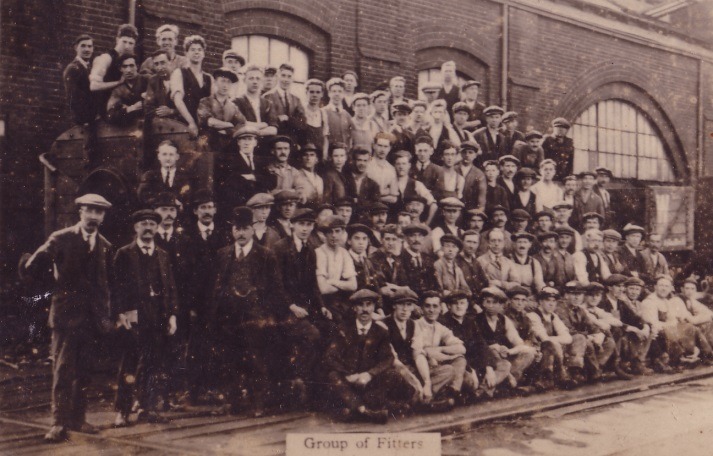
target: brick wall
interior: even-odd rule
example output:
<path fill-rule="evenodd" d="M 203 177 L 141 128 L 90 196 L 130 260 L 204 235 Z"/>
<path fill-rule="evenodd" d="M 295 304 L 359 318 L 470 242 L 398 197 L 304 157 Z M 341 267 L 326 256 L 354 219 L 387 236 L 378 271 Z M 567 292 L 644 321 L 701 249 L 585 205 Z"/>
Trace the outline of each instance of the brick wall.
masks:
<path fill-rule="evenodd" d="M 502 33 L 503 4 L 487 0 L 455 0 L 448 2 L 389 0 L 140 0 L 137 23 L 143 35 L 138 52 L 149 53 L 156 49 L 154 30 L 161 23 L 170 22 L 181 26 L 181 39 L 190 33 L 199 33 L 208 40 L 206 68 L 215 68 L 233 36 L 255 33 L 265 34 L 298 43 L 311 54 L 311 76 L 325 79 L 353 68 L 360 74 L 361 89 L 367 92 L 396 73 L 407 77 L 407 96 L 416 97 L 417 70 L 438 66 L 442 60 L 455 58 L 461 71 L 484 82 L 481 98 L 487 103 L 501 103 Z M 560 115 L 572 117 L 601 94 L 628 99 L 641 107 L 665 134 L 666 143 L 689 169 L 695 169 L 699 133 L 697 128 L 698 92 L 698 62 L 693 59 L 510 7 L 508 107 L 522 113 L 522 129 L 530 126 L 546 132 L 551 118 Z M 48 150 L 54 138 L 69 126 L 60 72 L 73 57 L 70 41 L 81 32 L 93 34 L 98 53 L 111 48 L 116 27 L 128 19 L 128 1 L 108 0 L 9 0 L 2 2 L 0 86 L 0 113 L 8 124 L 2 159 L 4 239 L 0 240 L 3 261 L 13 266 L 20 251 L 27 250 L 42 241 L 41 229 L 27 229 L 27 225 L 42 227 L 42 170 L 36 156 Z M 709 64 L 704 69 L 704 94 L 712 96 L 713 72 Z M 705 114 L 713 120 L 713 108 L 706 101 Z"/>

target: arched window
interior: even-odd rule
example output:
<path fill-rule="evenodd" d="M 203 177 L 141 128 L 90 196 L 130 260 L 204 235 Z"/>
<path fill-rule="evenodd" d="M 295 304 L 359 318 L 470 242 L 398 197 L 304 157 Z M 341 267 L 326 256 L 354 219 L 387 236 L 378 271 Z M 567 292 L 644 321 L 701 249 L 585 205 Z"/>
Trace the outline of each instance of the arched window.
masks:
<path fill-rule="evenodd" d="M 574 167 L 576 172 L 591 170 L 601 166 L 611 169 L 615 177 L 628 178 L 661 182 L 675 182 L 675 174 L 662 142 L 651 123 L 643 113 L 634 106 L 622 100 L 607 100 L 595 103 L 580 114 L 574 121 L 570 133 L 574 141 L 575 153 Z"/>
<path fill-rule="evenodd" d="M 430 68 L 418 72 L 418 95 L 419 99 L 425 99 L 425 97 L 421 91 L 421 87 L 428 82 L 435 82 L 441 85 L 441 77 L 440 68 Z M 469 76 L 459 71 L 456 71 L 459 86 L 462 86 L 463 83 L 471 79 Z"/>
<path fill-rule="evenodd" d="M 263 67 L 270 66 L 278 67 L 283 63 L 290 63 L 295 69 L 292 88 L 292 92 L 304 101 L 305 97 L 304 84 L 309 77 L 309 56 L 304 50 L 290 43 L 272 37 L 261 35 L 246 35 L 233 38 L 231 48 L 246 58 L 247 62 Z"/>

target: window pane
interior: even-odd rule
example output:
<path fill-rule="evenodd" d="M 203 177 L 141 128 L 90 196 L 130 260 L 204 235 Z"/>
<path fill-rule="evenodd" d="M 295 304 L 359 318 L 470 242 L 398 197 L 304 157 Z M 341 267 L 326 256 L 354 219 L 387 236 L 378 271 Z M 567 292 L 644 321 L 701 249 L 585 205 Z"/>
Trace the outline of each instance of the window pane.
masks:
<path fill-rule="evenodd" d="M 268 37 L 256 35 L 250 37 L 249 43 L 248 58 L 251 62 L 259 66 L 264 67 L 270 64 L 269 59 L 269 41 Z"/>
<path fill-rule="evenodd" d="M 248 53 L 248 37 L 246 36 L 239 37 L 233 38 L 231 48 L 239 54 L 245 57 L 249 61 L 250 61 Z"/>
<path fill-rule="evenodd" d="M 270 64 L 278 68 L 281 64 L 289 62 L 289 45 L 286 43 L 278 40 L 270 39 Z"/>
<path fill-rule="evenodd" d="M 294 79 L 297 81 L 302 82 L 306 81 L 309 77 L 309 59 L 307 54 L 298 48 L 292 47 L 290 50 L 290 62 L 295 68 L 295 72 Z"/>

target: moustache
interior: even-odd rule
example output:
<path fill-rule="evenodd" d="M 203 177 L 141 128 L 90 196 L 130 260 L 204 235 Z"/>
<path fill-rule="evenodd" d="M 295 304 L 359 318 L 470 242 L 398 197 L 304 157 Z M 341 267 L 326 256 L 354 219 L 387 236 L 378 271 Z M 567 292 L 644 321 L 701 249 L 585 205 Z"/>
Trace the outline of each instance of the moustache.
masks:
<path fill-rule="evenodd" d="M 154 230 L 150 229 L 145 229 L 142 234 L 148 234 L 152 235 L 154 234 Z"/>
<path fill-rule="evenodd" d="M 168 220 L 175 221 L 175 218 L 173 216 L 167 215 L 164 219 L 164 220 Z"/>

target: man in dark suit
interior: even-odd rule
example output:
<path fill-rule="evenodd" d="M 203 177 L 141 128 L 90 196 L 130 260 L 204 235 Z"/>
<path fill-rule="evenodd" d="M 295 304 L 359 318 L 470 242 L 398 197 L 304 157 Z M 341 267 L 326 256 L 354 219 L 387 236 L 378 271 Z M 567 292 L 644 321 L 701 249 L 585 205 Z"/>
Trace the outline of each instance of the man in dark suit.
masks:
<path fill-rule="evenodd" d="M 170 140 L 164 140 L 158 145 L 156 155 L 159 165 L 155 168 L 145 172 L 142 176 L 137 190 L 137 194 L 140 202 L 146 206 L 150 206 L 152 201 L 159 193 L 166 192 L 173 194 L 178 201 L 179 207 L 183 207 L 184 203 L 190 201 L 191 193 L 194 189 L 196 185 L 194 176 L 189 172 L 180 168 L 178 164 L 180 153 L 176 144 Z"/>
<path fill-rule="evenodd" d="M 107 210 L 112 205 L 103 197 L 96 194 L 85 194 L 74 201 L 79 207 L 80 221 L 75 225 L 52 233 L 46 242 L 30 256 L 24 255 L 20 263 L 19 271 L 34 277 L 54 273 L 55 283 L 49 317 L 49 325 L 52 330 L 53 377 L 52 388 L 52 427 L 45 437 L 46 442 L 58 442 L 67 438 L 67 429 L 96 434 L 96 429 L 85 421 L 90 368 L 92 357 L 93 341 L 101 331 L 109 331 L 112 325 L 109 319 L 109 275 L 111 260 L 111 245 L 98 231 Z"/>
<path fill-rule="evenodd" d="M 165 336 L 175 334 L 177 328 L 176 317 L 178 313 L 177 293 L 169 254 L 156 246 L 154 238 L 161 216 L 152 210 L 143 208 L 132 215 L 133 228 L 136 234 L 134 241 L 118 250 L 114 260 L 114 278 L 112 286 L 112 314 L 126 331 L 122 333 L 123 350 L 119 373 L 115 407 L 118 414 L 114 424 L 118 426 L 127 426 L 135 392 L 139 405 L 137 422 L 166 423 L 166 418 L 158 414 L 156 410 L 159 396 L 165 392 L 165 382 L 162 378 L 162 365 L 164 358 Z"/>
<path fill-rule="evenodd" d="M 486 205 L 487 187 L 486 178 L 482 170 L 477 167 L 474 162 L 480 152 L 480 147 L 476 142 L 470 141 L 466 141 L 461 144 L 460 149 L 462 160 L 456 167 L 457 172 L 464 177 L 463 200 L 466 209 L 474 209 L 485 210 Z"/>
<path fill-rule="evenodd" d="M 170 63 L 168 59 L 167 51 L 162 49 L 155 52 L 151 57 L 154 74 L 149 78 L 144 106 L 144 112 L 147 120 L 152 120 L 157 117 L 166 118 L 175 116 L 177 113 L 170 96 Z"/>
<path fill-rule="evenodd" d="M 209 356 L 209 346 L 205 334 L 207 322 L 207 302 L 210 291 L 210 280 L 215 262 L 215 256 L 218 250 L 230 242 L 227 233 L 215 219 L 217 208 L 213 194 L 209 190 L 202 189 L 195 192 L 191 205 L 195 220 L 187 224 L 177 246 L 181 256 L 176 273 L 183 283 L 179 283 L 182 307 L 189 315 L 189 320 L 182 325 L 188 333 L 188 342 L 186 356 L 188 399 L 193 403 L 197 402 L 200 394 L 206 392 L 212 385 L 210 379 L 215 378 L 210 369 L 212 360 Z"/>
<path fill-rule="evenodd" d="M 317 346 L 321 333 L 314 324 L 321 315 L 321 309 L 324 305 L 318 286 L 316 276 L 316 255 L 313 248 L 307 242 L 315 224 L 315 216 L 311 209 L 302 208 L 297 210 L 292 218 L 292 235 L 282 239 L 275 244 L 273 249 L 283 282 L 286 299 L 282 308 L 277 309 L 278 317 L 282 320 L 287 332 L 283 361 L 293 359 L 290 364 L 294 366 L 293 389 L 305 391 L 315 374 L 314 370 L 319 352 Z"/>
<path fill-rule="evenodd" d="M 345 174 L 345 185 L 346 195 L 357 207 L 357 215 L 363 215 L 370 206 L 380 201 L 381 194 L 379 184 L 368 176 L 366 172 L 370 159 L 370 153 L 367 149 L 356 148 L 351 150 L 352 165 L 349 170 Z"/>
<path fill-rule="evenodd" d="M 261 137 L 276 135 L 279 121 L 277 117 L 276 111 L 269 100 L 261 97 L 261 88 L 263 80 L 263 70 L 254 65 L 249 65 L 245 70 L 245 75 L 246 93 L 242 96 L 237 98 L 233 101 L 237 106 L 247 121 L 247 125 L 256 129 Z"/>
<path fill-rule="evenodd" d="M 83 125 L 95 120 L 97 113 L 92 95 L 89 89 L 89 67 L 94 49 L 93 40 L 91 36 L 84 34 L 77 37 L 74 42 L 74 47 L 76 55 L 73 61 L 67 65 L 63 73 L 63 80 L 68 103 L 75 123 L 79 125 Z"/>
<path fill-rule="evenodd" d="M 388 421 L 389 411 L 399 408 L 399 404 L 408 402 L 412 395 L 412 389 L 394 367 L 394 358 L 388 331 L 381 326 L 374 323 L 372 318 L 379 295 L 371 290 L 362 289 L 349 296 L 357 318 L 346 318 L 330 342 L 325 357 L 325 366 L 328 372 L 328 382 L 336 403 L 342 406 L 337 415 L 343 420 L 358 419 L 384 424 Z"/>
<path fill-rule="evenodd" d="M 298 143 L 303 143 L 303 137 L 305 132 L 306 116 L 304 108 L 300 99 L 291 92 L 294 72 L 294 67 L 287 63 L 282 63 L 278 70 L 278 86 L 263 95 L 263 98 L 268 99 L 276 111 L 275 114 L 278 119 L 278 134 L 283 134 L 288 136 Z"/>
<path fill-rule="evenodd" d="M 215 260 L 216 266 L 207 316 L 209 332 L 214 340 L 214 347 L 221 361 L 220 375 L 228 386 L 227 397 L 228 405 L 221 411 L 233 414 L 241 409 L 242 389 L 249 389 L 254 417 L 263 416 L 265 403 L 273 385 L 274 376 L 270 369 L 270 348 L 276 333 L 275 329 L 278 306 L 285 301 L 280 272 L 275 255 L 268 249 L 254 242 L 253 213 L 248 207 L 235 207 L 232 218 L 232 235 L 235 242 L 219 250 Z"/>
<path fill-rule="evenodd" d="M 406 239 L 406 245 L 400 256 L 401 264 L 402 267 L 398 279 L 398 285 L 407 286 L 419 295 L 428 290 L 433 290 L 438 288 L 435 273 L 433 258 L 429 255 L 422 253 L 423 249 L 424 238 L 430 234 L 430 229 L 425 225 L 421 223 L 414 223 L 404 228 L 403 232 Z"/>
<path fill-rule="evenodd" d="M 630 276 L 639 277 L 647 283 L 656 279 L 647 276 L 647 263 L 640 249 L 640 244 L 646 232 L 643 227 L 629 223 L 623 228 L 622 233 L 624 238 L 624 242 L 619 251 L 619 259 Z"/>
<path fill-rule="evenodd" d="M 498 106 L 489 106 L 483 111 L 486 121 L 486 125 L 474 133 L 474 138 L 481 148 L 482 152 L 475 163 L 479 165 L 488 160 L 497 160 L 504 155 L 508 155 L 505 151 L 506 139 L 499 130 L 504 110 Z"/>
<path fill-rule="evenodd" d="M 436 199 L 440 200 L 444 192 L 444 172 L 442 167 L 430 161 L 434 151 L 434 144 L 432 138 L 427 135 L 423 135 L 416 138 L 414 144 L 417 161 L 410 171 L 410 177 L 423 183 Z"/>
<path fill-rule="evenodd" d="M 562 181 L 566 177 L 573 174 L 574 156 L 574 148 L 573 139 L 566 136 L 570 126 L 570 122 L 563 118 L 555 118 L 552 123 L 553 131 L 552 135 L 547 135 L 542 143 L 541 147 L 544 151 L 544 158 L 554 160 L 556 164 L 556 173 L 555 180 Z"/>

